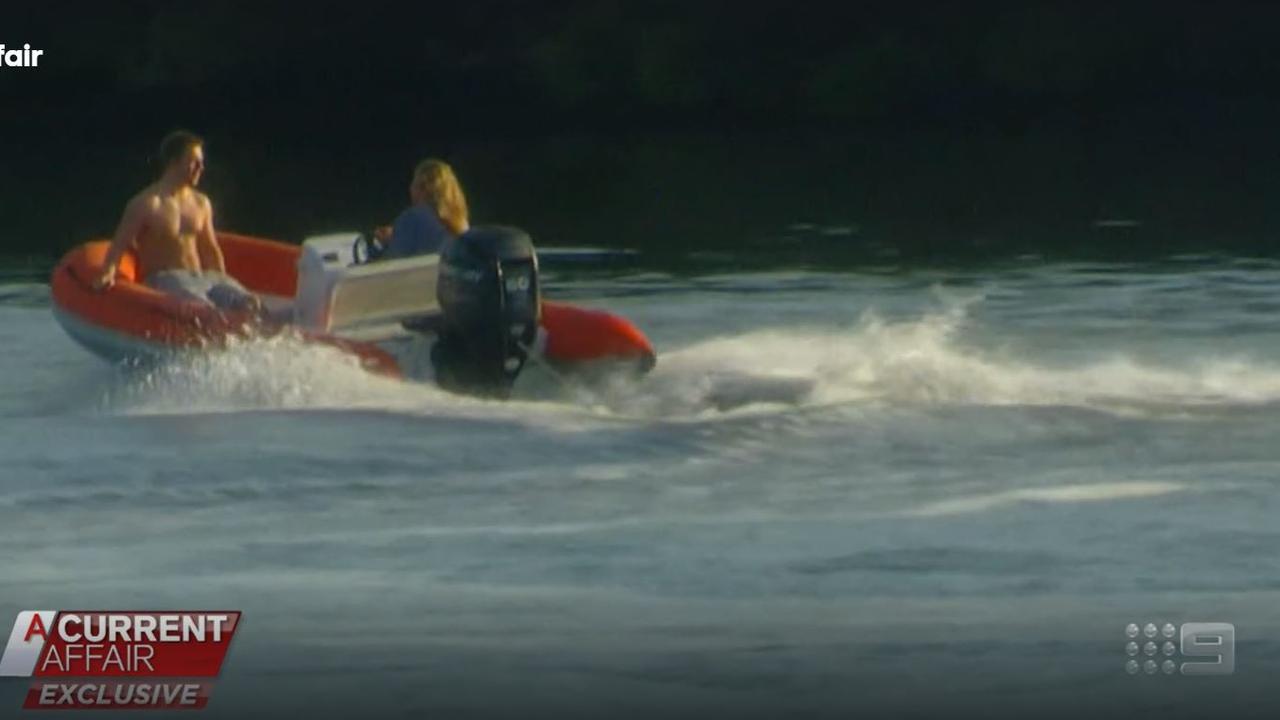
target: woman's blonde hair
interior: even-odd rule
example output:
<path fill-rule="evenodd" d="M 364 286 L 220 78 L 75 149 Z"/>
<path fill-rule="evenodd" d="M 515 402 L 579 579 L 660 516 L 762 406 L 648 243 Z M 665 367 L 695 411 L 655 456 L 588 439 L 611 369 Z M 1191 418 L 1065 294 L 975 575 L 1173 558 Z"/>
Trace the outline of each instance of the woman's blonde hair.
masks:
<path fill-rule="evenodd" d="M 460 184 L 450 166 L 442 160 L 431 158 L 419 162 L 414 171 L 413 183 L 417 185 L 427 202 L 447 229 L 455 235 L 460 235 L 469 228 L 469 220 L 467 202 Z"/>

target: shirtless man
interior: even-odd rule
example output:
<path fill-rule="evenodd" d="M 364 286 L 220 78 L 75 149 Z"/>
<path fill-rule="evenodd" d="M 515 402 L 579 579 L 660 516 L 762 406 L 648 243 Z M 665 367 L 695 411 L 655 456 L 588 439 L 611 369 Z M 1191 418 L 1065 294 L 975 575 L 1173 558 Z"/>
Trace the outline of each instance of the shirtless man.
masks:
<path fill-rule="evenodd" d="M 146 272 L 144 284 L 171 295 L 226 310 L 245 310 L 260 313 L 262 306 L 259 299 L 226 273 L 225 263 L 214 232 L 212 207 L 208 197 L 195 189 L 204 168 L 203 140 L 187 131 L 175 131 L 164 138 L 160 147 L 161 177 L 129 201 L 116 231 L 101 272 L 94 282 L 95 288 L 106 289 L 114 283 L 120 257 L 131 246 L 137 253 L 140 267 Z"/>

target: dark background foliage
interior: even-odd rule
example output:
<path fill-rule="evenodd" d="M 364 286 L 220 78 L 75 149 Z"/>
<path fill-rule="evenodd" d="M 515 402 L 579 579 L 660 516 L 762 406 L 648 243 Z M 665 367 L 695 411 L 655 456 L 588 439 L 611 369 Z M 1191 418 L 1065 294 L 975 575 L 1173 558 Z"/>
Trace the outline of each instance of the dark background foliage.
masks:
<path fill-rule="evenodd" d="M 44 49 L 39 69 L 0 68 L 0 250 L 54 254 L 92 235 L 110 233 L 124 200 L 154 174 L 148 161 L 161 134 L 185 126 L 209 138 L 207 183 L 223 227 L 296 240 L 309 232 L 382 223 L 403 205 L 409 170 L 422 155 L 441 155 L 458 166 L 479 218 L 530 225 L 537 236 L 561 242 L 636 245 L 658 252 L 677 244 L 750 248 L 797 222 L 843 223 L 858 228 L 846 243 L 910 253 L 1136 249 L 1272 252 L 1275 214 L 1280 6 L 1237 3 L 756 3 L 599 1 L 290 4 L 131 2 L 41 5 L 0 9 L 0 44 Z"/>

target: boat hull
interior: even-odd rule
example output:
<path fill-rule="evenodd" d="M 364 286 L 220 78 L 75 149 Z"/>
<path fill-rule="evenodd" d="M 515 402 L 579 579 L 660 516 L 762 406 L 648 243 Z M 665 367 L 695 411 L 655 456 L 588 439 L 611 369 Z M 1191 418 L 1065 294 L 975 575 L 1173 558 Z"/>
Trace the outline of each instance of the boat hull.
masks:
<path fill-rule="evenodd" d="M 333 346 L 358 356 L 369 370 L 391 375 L 406 375 L 403 363 L 389 347 L 403 342 L 403 333 L 385 343 L 365 337 L 343 337 L 341 332 L 309 332 L 286 322 L 264 322 L 245 313 L 226 312 L 205 305 L 168 296 L 140 283 L 145 272 L 132 252 L 126 252 L 120 262 L 116 283 L 111 288 L 96 291 L 91 284 L 101 269 L 110 245 L 106 240 L 94 240 L 71 250 L 58 264 L 51 277 L 54 317 L 70 337 L 88 350 L 111 361 L 154 360 L 180 352 L 219 348 L 233 338 L 247 339 L 290 332 L 307 341 Z M 654 366 L 654 352 L 647 339 L 632 323 L 614 314 L 544 300 L 540 322 L 546 333 L 545 359 L 563 369 L 609 362 L 627 364 L 643 372 Z M 220 233 L 218 239 L 229 274 L 272 306 L 287 308 L 298 291 L 297 269 L 301 248 L 291 244 L 231 233 Z"/>

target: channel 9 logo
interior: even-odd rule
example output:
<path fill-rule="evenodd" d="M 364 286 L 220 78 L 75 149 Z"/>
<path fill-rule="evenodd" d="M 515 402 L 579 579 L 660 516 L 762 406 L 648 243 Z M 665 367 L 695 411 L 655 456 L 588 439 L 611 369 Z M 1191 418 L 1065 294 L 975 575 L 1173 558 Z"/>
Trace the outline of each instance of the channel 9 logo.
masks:
<path fill-rule="evenodd" d="M 1129 659 L 1125 665 L 1126 672 L 1132 675 L 1179 674 L 1191 676 L 1231 675 L 1235 670 L 1235 629 L 1233 624 L 1217 622 L 1194 622 L 1178 625 L 1166 623 L 1158 627 L 1156 623 L 1147 623 L 1144 627 L 1132 622 L 1125 627 L 1125 634 L 1128 639 L 1125 650 Z M 1197 658 L 1176 663 L 1174 658 Z"/>

